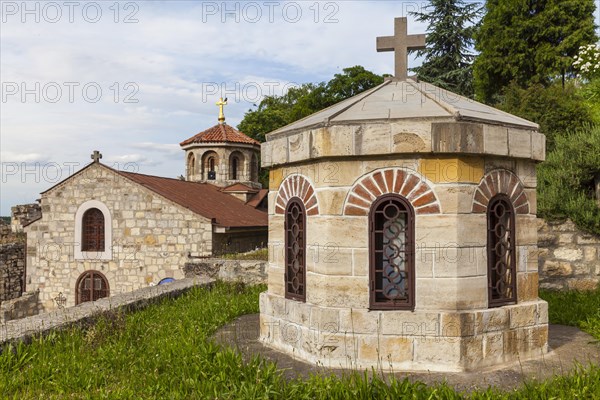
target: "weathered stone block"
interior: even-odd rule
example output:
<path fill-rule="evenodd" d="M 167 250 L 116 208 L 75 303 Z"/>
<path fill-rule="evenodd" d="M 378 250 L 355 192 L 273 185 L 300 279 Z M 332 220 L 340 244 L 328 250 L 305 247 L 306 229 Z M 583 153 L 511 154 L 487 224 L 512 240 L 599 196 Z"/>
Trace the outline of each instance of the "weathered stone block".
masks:
<path fill-rule="evenodd" d="M 509 128 L 508 127 L 509 150 L 509 154 L 511 157 L 526 158 L 531 158 L 531 131 L 527 131 L 519 129 Z"/>
<path fill-rule="evenodd" d="M 384 335 L 398 335 L 408 337 L 413 337 L 432 336 L 430 337 L 440 336 L 440 314 L 436 312 L 418 311 L 411 312 L 399 311 L 387 311 L 381 312 L 380 321 L 381 319 L 381 333 Z"/>
<path fill-rule="evenodd" d="M 315 158 L 331 156 L 352 155 L 354 150 L 354 136 L 357 128 L 352 126 L 332 126 L 332 127 L 316 129 L 311 131 L 311 139 L 312 143 L 310 155 L 311 158 Z"/>
<path fill-rule="evenodd" d="M 432 149 L 434 153 L 475 153 L 480 154 L 484 152 L 483 129 L 483 124 L 461 123 L 452 122 L 454 123 L 432 123 Z"/>
<path fill-rule="evenodd" d="M 513 329 L 536 325 L 537 321 L 537 302 L 535 303 L 519 303 L 518 305 L 508 306 L 509 315 L 510 321 L 510 328 Z"/>
<path fill-rule="evenodd" d="M 351 334 L 370 334 L 381 333 L 381 317 L 382 313 L 378 311 L 371 311 L 367 309 L 340 309 L 339 314 L 340 327 L 340 332 Z"/>
<path fill-rule="evenodd" d="M 392 147 L 392 153 L 412 153 L 427 152 L 431 151 L 431 122 L 420 122 L 408 122 L 396 123 L 391 123 Z"/>
<path fill-rule="evenodd" d="M 355 132 L 355 155 L 360 155 L 391 154 L 391 126 L 386 123 L 382 124 L 367 124 L 363 126 Z"/>
<path fill-rule="evenodd" d="M 476 188 L 474 185 L 463 184 L 459 185 L 453 184 L 437 184 L 434 188 L 436 194 L 440 202 L 442 212 L 446 214 L 454 214 L 471 213 L 473 196 Z"/>
<path fill-rule="evenodd" d="M 504 156 L 508 155 L 508 130 L 506 127 L 490 125 L 485 124 L 487 125 L 483 125 L 483 141 L 484 153 L 487 154 L 500 155 Z"/>
<path fill-rule="evenodd" d="M 368 308 L 369 301 L 368 280 L 366 277 L 336 277 L 334 280 L 326 276 L 311 273 L 307 273 L 307 288 L 311 288 L 307 292 L 307 302 L 316 305 L 327 307 Z M 332 297 L 332 293 L 337 294 Z"/>

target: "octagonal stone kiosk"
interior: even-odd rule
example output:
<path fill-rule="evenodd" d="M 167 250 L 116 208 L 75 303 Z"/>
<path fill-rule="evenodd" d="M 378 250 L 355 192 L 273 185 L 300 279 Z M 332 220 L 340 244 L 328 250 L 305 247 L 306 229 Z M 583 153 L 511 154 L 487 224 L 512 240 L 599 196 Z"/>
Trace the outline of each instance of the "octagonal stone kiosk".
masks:
<path fill-rule="evenodd" d="M 379 86 L 269 134 L 262 148 L 262 165 L 270 169 L 268 290 L 260 298 L 261 340 L 266 344 L 303 360 L 337 368 L 375 368 L 402 370 L 462 371 L 540 356 L 547 351 L 547 303 L 538 298 L 536 206 L 536 163 L 545 158 L 545 137 L 535 124 L 420 81 L 389 79 Z"/>

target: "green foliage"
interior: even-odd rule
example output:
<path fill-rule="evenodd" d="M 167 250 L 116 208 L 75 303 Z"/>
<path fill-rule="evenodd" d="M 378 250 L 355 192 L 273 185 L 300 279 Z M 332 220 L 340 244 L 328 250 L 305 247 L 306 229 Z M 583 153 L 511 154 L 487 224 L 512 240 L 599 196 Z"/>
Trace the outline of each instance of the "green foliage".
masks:
<path fill-rule="evenodd" d="M 496 106 L 502 110 L 540 124 L 540 130 L 547 136 L 547 150 L 551 151 L 555 146 L 555 138 L 567 132 L 580 129 L 593 122 L 592 112 L 581 92 L 576 86 L 575 81 L 569 80 L 564 87 L 559 83 L 555 83 L 547 87 L 537 84 L 524 89 L 514 82 L 507 87 L 501 102 Z"/>
<path fill-rule="evenodd" d="M 413 69 L 420 79 L 458 94 L 469 97 L 473 97 L 473 84 L 472 63 L 474 56 L 469 49 L 473 44 L 473 37 L 476 27 L 475 23 L 479 18 L 481 11 L 479 4 L 475 3 L 466 4 L 463 0 L 429 0 L 424 12 L 411 12 L 417 21 L 428 22 L 426 45 L 426 49 L 418 51 L 418 56 L 425 56 L 422 65 Z"/>
<path fill-rule="evenodd" d="M 218 346 L 210 338 L 219 327 L 242 314 L 258 312 L 258 295 L 265 287 L 248 287 L 238 284 L 217 283 L 212 289 L 195 289 L 175 300 L 166 300 L 129 316 L 118 312 L 108 313 L 96 324 L 86 329 L 74 328 L 36 339 L 29 345 L 20 344 L 5 348 L 0 356 L 0 391 L 2 399 L 185 399 L 208 398 L 231 399 L 509 399 L 535 398 L 540 399 L 595 398 L 600 392 L 600 367 L 592 365 L 544 382 L 527 382 L 521 389 L 505 392 L 492 388 L 466 394 L 457 392 L 446 384 L 426 385 L 406 378 L 384 377 L 376 371 L 350 372 L 340 378 L 332 375 L 314 375 L 306 379 L 285 380 L 276 365 L 257 356 L 245 361 L 240 354 L 231 349 Z M 588 293 L 541 293 L 550 304 L 551 322 L 576 325 L 599 337 L 588 329 L 600 326 L 600 316 L 597 312 L 600 302 L 600 291 Z"/>
<path fill-rule="evenodd" d="M 326 83 L 322 82 L 317 84 L 311 83 L 303 84 L 299 87 L 290 88 L 287 93 L 281 96 L 267 96 L 261 101 L 256 110 L 249 110 L 237 128 L 249 136 L 261 142 L 265 141 L 266 134 L 348 98 L 360 93 L 365 90 L 375 87 L 383 82 L 383 77 L 366 70 L 361 65 L 349 68 L 345 68 L 342 74 L 335 74 L 333 79 Z"/>
<path fill-rule="evenodd" d="M 505 87 L 514 81 L 522 88 L 537 84 L 548 85 L 558 77 L 573 77 L 575 73 L 573 61 L 581 46 L 595 43 L 597 39 L 594 27 L 594 0 L 487 0 L 486 5 L 487 10 L 476 36 L 476 48 L 480 53 L 474 64 L 475 89 L 477 98 L 488 103 L 495 103 L 496 95 L 502 93 Z"/>
<path fill-rule="evenodd" d="M 541 290 L 539 296 L 549 303 L 549 323 L 576 326 L 589 333 L 600 341 L 600 287 L 594 291 L 588 292 L 573 291 L 561 292 Z"/>
<path fill-rule="evenodd" d="M 600 234 L 600 210 L 594 197 L 594 178 L 600 174 L 600 125 L 594 125 L 563 136 L 556 136 L 555 150 L 547 154 L 546 161 L 538 166 L 538 215 L 549 219 L 570 218 L 581 228 L 592 233 Z"/>
<path fill-rule="evenodd" d="M 260 249 L 253 251 L 245 253 L 236 253 L 225 254 L 221 257 L 225 259 L 240 260 L 257 260 L 268 261 L 269 253 L 267 248 L 263 248 L 265 249 Z"/>

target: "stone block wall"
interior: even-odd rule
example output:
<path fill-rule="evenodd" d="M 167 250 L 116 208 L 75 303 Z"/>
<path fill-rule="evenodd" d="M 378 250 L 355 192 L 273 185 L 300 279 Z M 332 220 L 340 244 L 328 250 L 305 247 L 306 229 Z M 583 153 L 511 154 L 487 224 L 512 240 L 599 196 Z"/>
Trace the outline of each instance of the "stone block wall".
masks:
<path fill-rule="evenodd" d="M 9 244 L 0 244 L 0 304 L 6 301 L 20 297 L 24 291 L 25 267 L 25 243 L 11 243 Z"/>
<path fill-rule="evenodd" d="M 202 217 L 185 208 L 180 206 L 133 182 L 100 164 L 93 164 L 83 171 L 44 193 L 41 201 L 43 217 L 26 227 L 27 235 L 27 291 L 40 290 L 40 304 L 45 312 L 56 308 L 55 298 L 61 293 L 67 300 L 66 307 L 76 304 L 76 282 L 84 272 L 92 270 L 102 273 L 109 283 L 110 296 L 146 287 L 168 277 L 179 279 L 183 278 L 182 266 L 189 260 L 188 255 L 211 255 L 212 224 L 210 220 Z M 112 237 L 105 247 L 112 252 L 106 257 L 84 254 L 83 258 L 76 252 L 82 238 L 77 237 L 75 215 L 82 205 L 91 200 L 104 204 L 113 227 L 109 231 Z"/>
<path fill-rule="evenodd" d="M 36 315 L 39 313 L 38 300 L 39 292 L 25 293 L 20 297 L 0 303 L 0 324 L 8 322 L 8 321 L 20 319 Z"/>
<path fill-rule="evenodd" d="M 11 225 L 13 232 L 22 232 L 24 226 L 37 219 L 40 218 L 42 213 L 40 204 L 36 203 L 30 204 L 18 205 L 11 208 Z"/>
<path fill-rule="evenodd" d="M 226 281 L 236 282 L 240 281 L 248 285 L 262 284 L 267 283 L 267 275 L 266 270 L 268 262 L 257 260 L 236 260 L 214 259 L 204 259 L 184 264 L 184 273 L 186 278 L 200 277 L 218 279 Z"/>
<path fill-rule="evenodd" d="M 589 234 L 578 229 L 573 222 L 569 220 L 562 222 L 547 222 L 542 219 L 538 219 L 538 238 L 540 282 L 540 288 L 556 290 L 591 290 L 597 288 L 600 283 L 600 236 Z"/>

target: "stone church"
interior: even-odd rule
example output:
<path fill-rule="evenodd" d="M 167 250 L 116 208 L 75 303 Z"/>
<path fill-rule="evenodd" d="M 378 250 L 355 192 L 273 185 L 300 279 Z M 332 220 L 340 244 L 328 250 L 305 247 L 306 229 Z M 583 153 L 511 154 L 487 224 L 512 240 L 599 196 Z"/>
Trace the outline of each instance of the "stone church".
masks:
<path fill-rule="evenodd" d="M 536 124 L 407 76 L 407 50 L 425 46 L 425 35 L 407 35 L 406 17 L 395 19 L 395 35 L 377 39 L 377 51 L 396 51 L 396 74 L 383 84 L 268 134 L 262 146 L 262 164 L 270 170 L 269 219 L 269 246 L 268 289 L 260 298 L 261 340 L 267 345 L 304 360 L 335 368 L 454 371 L 473 370 L 543 355 L 548 349 L 548 304 L 538 297 L 537 231 L 536 218 L 536 164 L 545 159 L 545 138 Z"/>
<path fill-rule="evenodd" d="M 92 163 L 41 194 L 42 217 L 26 225 L 27 247 L 26 291 L 39 291 L 40 311 L 46 311 L 137 289 L 166 280 L 183 278 L 182 268 L 186 262 L 223 253 L 249 251 L 267 244 L 267 191 L 258 182 L 258 165 L 259 143 L 226 124 L 222 106 L 227 103 L 220 101 L 219 123 L 179 144 L 185 152 L 186 179 L 175 179 L 116 170 L 100 162 L 101 155 L 94 151 Z"/>

